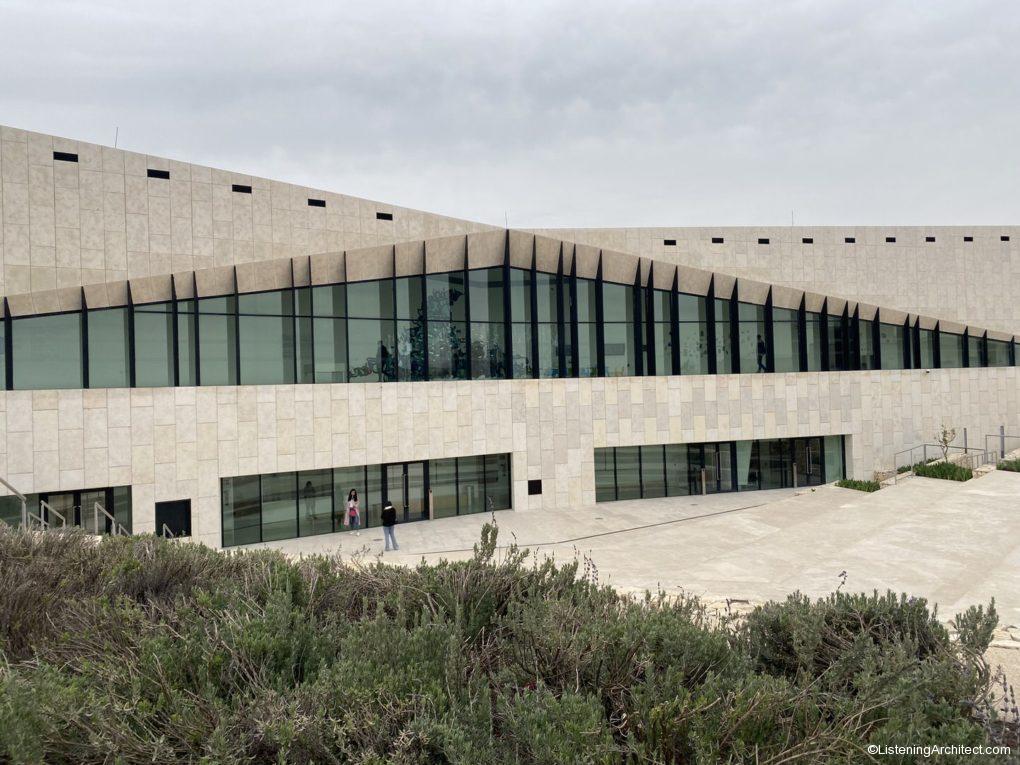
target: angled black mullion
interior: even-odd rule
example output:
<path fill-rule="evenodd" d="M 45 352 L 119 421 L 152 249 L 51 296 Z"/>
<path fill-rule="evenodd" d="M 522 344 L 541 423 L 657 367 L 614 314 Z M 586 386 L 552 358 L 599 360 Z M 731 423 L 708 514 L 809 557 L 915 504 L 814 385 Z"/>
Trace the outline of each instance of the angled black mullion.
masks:
<path fill-rule="evenodd" d="M 196 387 L 201 386 L 201 363 L 200 340 L 200 329 L 199 302 L 197 286 L 197 278 L 194 271 L 192 272 L 193 294 L 192 302 L 193 308 L 194 349 L 195 367 L 195 379 L 194 383 Z"/>
<path fill-rule="evenodd" d="M 1008 357 L 1010 366 L 1016 366 L 1016 345 L 1017 341 L 1015 336 L 1013 336 L 1009 344 L 1008 349 Z"/>
<path fill-rule="evenodd" d="M 821 371 L 830 371 L 830 352 L 828 342 L 828 322 L 829 318 L 828 311 L 828 298 L 826 297 L 823 301 L 821 312 L 819 316 L 819 331 L 821 347 Z"/>
<path fill-rule="evenodd" d="M 679 290 L 678 269 L 675 269 L 670 296 L 670 320 L 672 337 L 671 348 L 671 374 L 677 375 L 681 374 L 680 365 L 679 338 L 680 338 L 679 325 L 679 304 L 678 300 Z"/>
<path fill-rule="evenodd" d="M 883 365 L 881 341 L 881 314 L 879 308 L 875 313 L 872 323 L 872 346 L 876 361 L 875 365 L 875 369 L 882 369 Z"/>
<path fill-rule="evenodd" d="M 597 362 L 597 375 L 600 377 L 606 377 L 605 360 L 604 328 L 603 273 L 602 251 L 599 250 L 599 257 L 596 275 L 596 340 Z"/>
<path fill-rule="evenodd" d="M 171 275 L 171 304 L 172 326 L 173 348 L 173 383 L 175 387 L 180 386 L 180 364 L 178 316 L 179 315 L 175 276 Z"/>
<path fill-rule="evenodd" d="M 309 315 L 305 317 L 308 322 L 309 332 L 309 345 L 310 357 L 308 361 L 311 368 L 311 373 L 310 377 L 313 384 L 317 382 L 316 376 L 315 341 L 315 328 L 314 289 L 312 281 L 312 274 L 311 259 L 309 255 L 308 260 L 308 267 L 309 281 L 308 288 L 308 299 Z M 295 311 L 298 303 L 295 300 Z"/>
<path fill-rule="evenodd" d="M 235 385 L 241 385 L 241 362 L 240 353 L 241 343 L 240 320 L 240 310 L 239 289 L 236 266 L 233 267 L 233 275 L 234 303 L 233 307 L 234 313 L 235 337 Z"/>
<path fill-rule="evenodd" d="M 916 318 L 911 331 L 913 354 L 913 369 L 921 369 L 921 356 L 920 333 L 920 322 L 919 318 Z"/>
<path fill-rule="evenodd" d="M 932 332 L 932 340 L 933 364 L 934 368 L 938 369 L 942 367 L 941 358 L 941 335 L 940 322 L 937 321 Z"/>
<path fill-rule="evenodd" d="M 849 364 L 847 368 L 851 370 L 861 370 L 861 365 L 860 329 L 861 327 L 860 321 L 859 304 L 856 308 L 850 320 L 849 344 L 850 348 L 850 355 Z"/>
<path fill-rule="evenodd" d="M 767 295 L 764 309 L 765 317 L 766 370 L 770 374 L 775 372 L 774 354 L 775 350 L 774 341 L 774 317 L 773 290 L 770 285 Z"/>
<path fill-rule="evenodd" d="M 9 306 L 8 297 L 3 297 L 3 306 L 4 338 L 5 380 L 5 390 L 13 390 L 13 341 L 12 330 L 13 324 Z"/>
<path fill-rule="evenodd" d="M 987 331 L 984 331 L 979 342 L 979 350 L 980 366 L 985 367 L 989 367 L 988 340 L 988 336 Z"/>
<path fill-rule="evenodd" d="M 131 282 L 127 281 L 127 306 L 128 328 L 129 362 L 129 387 L 134 388 L 136 385 L 136 364 L 135 341 L 135 327 L 134 304 L 131 286 Z"/>
<path fill-rule="evenodd" d="M 644 375 L 646 348 L 643 339 L 645 335 L 645 328 L 643 328 L 643 306 L 643 292 L 641 288 L 641 270 L 639 261 L 632 289 L 634 308 L 634 319 L 632 327 L 632 336 L 635 343 L 635 368 L 631 371 L 637 376 Z"/>
<path fill-rule="evenodd" d="M 566 376 L 566 362 L 565 323 L 563 299 L 564 283 L 564 268 L 563 245 L 561 240 L 560 246 L 557 270 L 556 292 L 557 342 L 557 358 L 559 369 L 558 377 L 562 378 Z"/>
<path fill-rule="evenodd" d="M 844 304 L 844 309 L 840 318 L 840 333 L 842 353 L 841 366 L 842 370 L 848 370 L 852 369 L 851 362 L 849 315 L 849 302 Z"/>
<path fill-rule="evenodd" d="M 904 329 L 903 354 L 904 369 L 908 369 L 912 368 L 911 337 L 911 329 L 908 316 L 904 321 L 903 325 Z"/>
<path fill-rule="evenodd" d="M 390 318 L 394 332 L 394 340 L 399 336 L 399 323 L 398 318 L 399 314 L 397 280 L 396 258 L 395 245 L 391 246 L 391 299 L 393 308 L 393 312 Z M 399 342 L 395 342 L 391 358 L 394 365 L 394 380 L 399 382 L 400 374 L 401 360 L 399 354 Z M 385 381 L 385 374 L 383 369 L 379 370 L 382 375 L 382 380 Z"/>
<path fill-rule="evenodd" d="M 714 275 L 710 279 L 708 290 L 705 298 L 706 302 L 706 332 L 708 348 L 708 368 L 709 374 L 718 374 L 718 365 L 716 341 L 715 300 L 715 280 Z"/>
<path fill-rule="evenodd" d="M 511 298 L 510 283 L 510 231 L 506 230 L 503 270 L 503 297 L 505 360 L 505 375 L 507 379 L 513 379 L 513 356 L 512 333 Z"/>
<path fill-rule="evenodd" d="M 965 328 L 963 333 L 962 364 L 964 368 L 968 368 L 970 365 L 970 351 L 969 330 L 969 326 Z"/>
<path fill-rule="evenodd" d="M 83 366 L 83 388 L 89 388 L 89 354 L 88 331 L 88 310 L 86 297 L 84 287 L 80 289 L 81 301 L 80 325 L 81 335 L 81 346 Z"/>
<path fill-rule="evenodd" d="M 537 237 L 533 237 L 533 241 L 530 275 L 530 311 L 532 371 L 532 377 L 537 379 L 540 375 L 539 343 L 538 332 L 537 309 L 538 302 L 537 297 Z"/>
<path fill-rule="evenodd" d="M 799 370 L 802 372 L 808 371 L 807 331 L 806 306 L 806 295 L 802 295 L 802 299 L 798 308 L 797 318 L 798 326 L 798 342 Z"/>
<path fill-rule="evenodd" d="M 293 375 L 292 379 L 294 384 L 299 383 L 298 362 L 300 341 L 300 337 L 298 323 L 298 295 L 297 291 L 293 258 L 290 263 L 291 289 L 291 315 L 293 351 L 292 366 Z"/>
<path fill-rule="evenodd" d="M 645 308 L 645 317 L 646 327 L 645 334 L 647 363 L 645 369 L 647 375 L 652 376 L 661 374 L 665 371 L 657 369 L 656 353 L 657 347 L 655 311 L 654 262 L 652 261 L 649 266 L 648 283 L 644 293 L 646 303 Z"/>
<path fill-rule="evenodd" d="M 422 341 L 422 380 L 429 380 L 431 371 L 429 358 L 428 301 L 427 273 L 423 273 L 420 279 L 421 301 Z M 427 267 L 427 257 L 423 260 Z"/>
<path fill-rule="evenodd" d="M 573 255 L 569 279 L 570 307 L 571 359 L 572 377 L 580 377 L 579 364 L 579 334 L 577 300 L 577 258 L 575 249 Z"/>
<path fill-rule="evenodd" d="M 740 338 L 738 286 L 739 281 L 735 279 L 729 303 L 731 358 L 731 373 L 736 374 L 741 373 L 740 354 Z"/>
<path fill-rule="evenodd" d="M 472 371 L 471 336 L 471 311 L 470 294 L 469 271 L 469 238 L 465 235 L 463 271 L 463 278 L 465 297 L 465 349 L 464 353 L 465 371 L 465 379 L 472 379 Z"/>

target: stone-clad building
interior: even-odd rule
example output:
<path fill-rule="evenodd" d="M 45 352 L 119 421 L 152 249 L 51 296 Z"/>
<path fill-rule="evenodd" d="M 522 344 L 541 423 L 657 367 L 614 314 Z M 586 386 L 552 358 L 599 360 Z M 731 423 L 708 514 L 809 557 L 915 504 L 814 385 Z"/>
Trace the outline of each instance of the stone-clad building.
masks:
<path fill-rule="evenodd" d="M 549 512 L 596 501 L 816 484 L 893 468 L 898 451 L 930 439 L 941 422 L 971 433 L 972 443 L 1020 424 L 1016 337 L 1020 323 L 1020 231 L 1016 227 L 685 229 L 510 231 L 328 192 L 4 127 L 0 133 L 0 285 L 4 294 L 0 374 L 0 475 L 25 497 L 31 522 L 112 526 L 97 504 L 131 532 L 185 533 L 216 547 L 343 530 L 340 510 L 350 488 L 359 490 L 365 523 L 375 526 L 381 501 L 392 500 L 408 521 L 500 509 Z M 21 521 L 22 504 L 12 495 L 0 501 L 2 518 Z"/>

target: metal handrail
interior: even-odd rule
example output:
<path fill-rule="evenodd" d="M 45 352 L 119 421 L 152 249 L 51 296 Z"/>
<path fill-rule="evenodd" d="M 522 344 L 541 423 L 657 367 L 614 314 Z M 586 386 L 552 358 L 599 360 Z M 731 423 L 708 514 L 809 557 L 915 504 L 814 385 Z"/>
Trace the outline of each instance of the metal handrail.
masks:
<path fill-rule="evenodd" d="M 998 454 L 998 459 L 1004 459 L 1007 451 L 1006 447 L 1006 439 L 1016 440 L 1020 444 L 1020 435 L 1010 434 L 1003 432 L 996 434 L 985 434 L 984 439 L 985 451 L 994 452 Z M 990 438 L 999 440 L 999 449 L 989 448 L 988 443 Z M 1008 451 L 1014 451 L 1014 449 L 1009 449 Z"/>
<path fill-rule="evenodd" d="M 40 500 L 40 515 L 28 514 L 33 518 L 39 522 L 44 531 L 53 525 L 52 521 L 47 521 L 42 511 L 46 510 L 46 516 L 53 515 L 60 519 L 61 523 L 61 528 L 67 528 L 67 520 L 64 515 L 57 511 L 44 500 Z"/>
<path fill-rule="evenodd" d="M 166 523 L 162 523 L 162 531 L 164 538 L 169 538 L 171 539 L 176 537 L 168 527 Z"/>
<path fill-rule="evenodd" d="M 116 520 L 114 516 L 107 511 L 98 501 L 95 501 L 93 510 L 95 534 L 99 535 L 99 521 L 100 513 L 110 521 L 112 532 L 114 536 L 119 535 L 130 536 L 125 527 Z"/>
<path fill-rule="evenodd" d="M 23 528 L 28 528 L 28 520 L 27 499 L 25 495 L 24 495 L 8 482 L 4 479 L 0 477 L 0 483 L 5 487 L 13 494 L 18 497 L 21 503 L 21 524 Z"/>
<path fill-rule="evenodd" d="M 937 459 L 941 459 L 943 446 L 941 444 L 923 443 L 907 449 L 894 453 L 893 474 L 893 480 L 895 485 L 898 481 L 900 464 L 899 457 L 904 454 L 909 454 L 909 459 L 902 465 L 913 466 L 917 462 L 914 458 L 914 452 L 920 448 L 922 451 L 922 461 L 926 463 L 929 461 L 927 452 L 929 447 L 936 451 Z M 966 456 L 972 452 L 983 454 L 987 451 L 978 447 L 957 446 L 951 445 L 947 448 L 949 452 L 957 451 L 962 453 Z"/>

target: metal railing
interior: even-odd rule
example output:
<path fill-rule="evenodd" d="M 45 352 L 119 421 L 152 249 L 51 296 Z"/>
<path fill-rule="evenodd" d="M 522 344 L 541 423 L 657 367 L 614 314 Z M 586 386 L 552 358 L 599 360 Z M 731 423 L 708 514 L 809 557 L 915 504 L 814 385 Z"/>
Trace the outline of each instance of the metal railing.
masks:
<path fill-rule="evenodd" d="M 92 530 L 94 534 L 99 535 L 109 533 L 115 536 L 119 535 L 130 536 L 130 534 L 123 525 L 118 522 L 113 515 L 106 510 L 98 501 L 94 502 L 92 517 L 93 519 L 93 525 Z M 107 521 L 100 528 L 100 519 Z"/>
<path fill-rule="evenodd" d="M 164 538 L 171 539 L 175 538 L 175 536 L 169 528 L 165 522 L 162 525 L 161 531 Z"/>
<path fill-rule="evenodd" d="M 26 511 L 26 528 L 31 527 L 31 521 L 35 521 L 43 531 L 47 530 L 55 525 L 51 519 L 54 516 L 59 519 L 61 523 L 60 528 L 67 529 L 67 520 L 65 516 L 51 506 L 46 502 L 41 499 L 39 503 L 40 509 L 39 515 Z"/>
<path fill-rule="evenodd" d="M 27 502 L 27 498 L 13 486 L 4 479 L 0 477 L 0 483 L 19 499 L 21 504 L 21 526 L 27 528 L 29 519 L 28 517 Z"/>
<path fill-rule="evenodd" d="M 994 453 L 997 460 L 1005 459 L 1007 454 L 1020 451 L 1020 435 L 1014 435 L 1005 433 L 1004 428 L 997 434 L 986 434 L 984 437 L 984 450 Z"/>
<path fill-rule="evenodd" d="M 913 466 L 919 463 L 943 461 L 943 446 L 939 444 L 924 443 L 895 453 L 893 479 L 894 484 L 898 482 L 899 477 L 911 471 Z M 994 456 L 990 461 L 988 454 L 995 454 L 984 448 L 950 445 L 947 451 L 948 462 L 964 465 L 973 469 L 994 460 Z M 900 467 L 906 467 L 911 469 L 901 472 Z M 908 455 L 906 460 L 901 459 L 901 455 Z"/>

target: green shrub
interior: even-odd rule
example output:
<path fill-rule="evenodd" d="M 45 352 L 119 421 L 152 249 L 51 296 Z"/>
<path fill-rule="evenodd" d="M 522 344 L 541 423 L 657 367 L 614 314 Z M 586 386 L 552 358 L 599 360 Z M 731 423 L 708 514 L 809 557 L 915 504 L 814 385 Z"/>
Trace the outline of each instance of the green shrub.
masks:
<path fill-rule="evenodd" d="M 915 465 L 914 474 L 917 476 L 957 481 L 965 481 L 970 480 L 973 476 L 973 471 L 969 468 L 947 462 L 931 462 L 933 463 Z"/>
<path fill-rule="evenodd" d="M 800 595 L 759 607 L 739 623 L 711 616 L 697 599 L 657 594 L 634 600 L 596 582 L 590 567 L 533 560 L 514 546 L 497 554 L 495 529 L 488 525 L 471 559 L 405 568 L 320 556 L 292 562 L 270 551 L 225 554 L 151 537 L 105 539 L 97 545 L 79 533 L 30 534 L 0 527 L 0 762 L 431 763 L 559 763 L 860 762 L 869 743 L 985 744 L 1006 742 L 1010 729 L 996 713 L 987 670 L 980 657 L 998 620 L 993 607 L 972 609 L 955 620 L 960 639 L 954 643 L 925 602 L 900 596 L 836 594 L 815 603 Z"/>
<path fill-rule="evenodd" d="M 874 492 L 880 490 L 881 486 L 879 482 L 871 480 L 843 479 L 836 482 L 836 487 L 846 488 L 866 492 Z"/>
<path fill-rule="evenodd" d="M 1015 460 L 1000 461 L 997 465 L 997 469 L 1000 470 L 1012 472 L 1020 472 L 1020 459 L 1013 459 Z"/>

